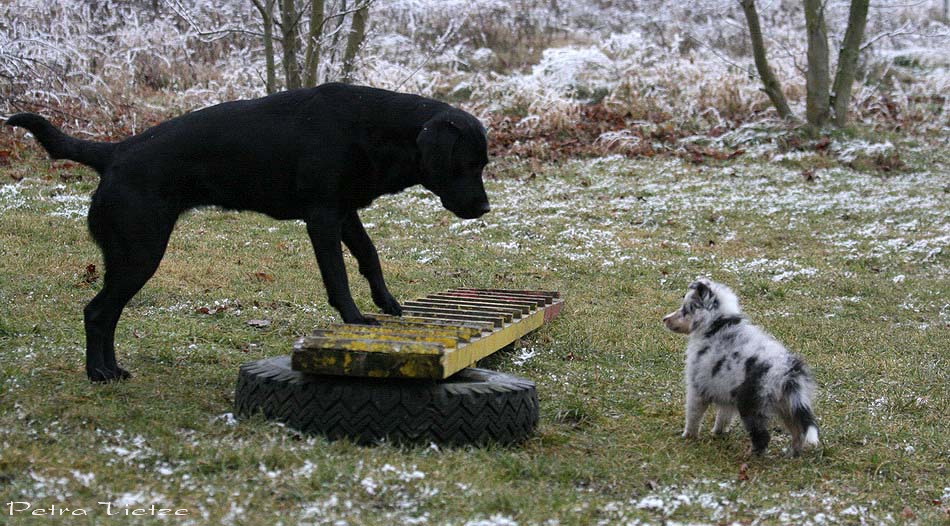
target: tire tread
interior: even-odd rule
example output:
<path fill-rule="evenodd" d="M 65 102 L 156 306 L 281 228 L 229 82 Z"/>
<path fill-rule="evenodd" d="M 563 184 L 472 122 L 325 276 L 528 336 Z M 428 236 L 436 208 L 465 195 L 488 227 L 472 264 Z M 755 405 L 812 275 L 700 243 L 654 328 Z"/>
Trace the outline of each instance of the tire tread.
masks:
<path fill-rule="evenodd" d="M 308 375 L 291 370 L 289 357 L 278 357 L 247 363 L 240 367 L 235 396 L 235 414 L 245 418 L 261 412 L 266 419 L 280 421 L 302 432 L 323 435 L 331 439 L 349 438 L 358 443 L 371 443 L 387 440 L 399 443 L 433 442 L 440 445 L 459 445 L 492 443 L 513 444 L 525 440 L 536 428 L 539 417 L 539 404 L 534 382 L 497 372 L 475 368 L 464 369 L 449 381 L 438 382 L 374 379 Z"/>

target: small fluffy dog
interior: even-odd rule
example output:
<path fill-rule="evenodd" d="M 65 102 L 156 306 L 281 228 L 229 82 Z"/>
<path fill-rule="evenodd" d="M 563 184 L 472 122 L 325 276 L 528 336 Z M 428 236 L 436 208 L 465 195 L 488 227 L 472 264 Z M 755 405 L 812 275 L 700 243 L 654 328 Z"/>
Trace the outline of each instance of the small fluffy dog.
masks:
<path fill-rule="evenodd" d="M 757 326 L 752 324 L 741 314 L 737 297 L 727 286 L 700 278 L 691 284 L 680 309 L 664 317 L 663 322 L 671 331 L 690 335 L 686 353 L 686 422 L 683 437 L 697 437 L 702 417 L 709 404 L 715 404 L 718 409 L 713 430 L 716 434 L 725 433 L 738 412 L 751 438 L 753 452 L 761 455 L 766 449 L 771 438 L 767 426 L 771 416 L 778 416 L 792 437 L 791 454 L 798 456 L 806 445 L 818 445 L 818 428 L 811 407 L 814 382 L 806 365 L 800 357 L 790 352 L 779 342 Z"/>

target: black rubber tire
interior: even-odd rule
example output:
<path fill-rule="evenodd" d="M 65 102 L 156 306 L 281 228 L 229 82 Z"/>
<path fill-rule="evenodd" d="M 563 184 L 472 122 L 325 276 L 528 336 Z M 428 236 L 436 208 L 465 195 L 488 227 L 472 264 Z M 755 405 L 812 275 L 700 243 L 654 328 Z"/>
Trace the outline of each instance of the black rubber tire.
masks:
<path fill-rule="evenodd" d="M 534 382 L 517 377 L 480 368 L 466 368 L 446 380 L 436 381 L 362 378 L 309 375 L 292 370 L 289 355 L 242 364 L 235 394 L 235 413 L 240 417 L 248 417 L 259 412 L 267 419 L 280 421 L 301 432 L 323 435 L 331 439 L 348 438 L 360 444 L 376 443 L 385 440 L 398 443 L 435 443 L 441 445 L 458 445 L 491 443 L 510 444 L 520 442 L 531 435 L 539 420 L 539 403 Z"/>

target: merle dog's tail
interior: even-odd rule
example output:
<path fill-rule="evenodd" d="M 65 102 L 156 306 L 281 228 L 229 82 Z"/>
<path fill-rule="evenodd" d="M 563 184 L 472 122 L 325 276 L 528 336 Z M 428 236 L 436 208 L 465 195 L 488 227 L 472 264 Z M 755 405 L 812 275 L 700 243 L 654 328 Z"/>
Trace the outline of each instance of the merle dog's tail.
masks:
<path fill-rule="evenodd" d="M 803 441 L 805 446 L 816 446 L 819 442 L 819 429 L 812 408 L 812 396 L 815 386 L 810 372 L 800 357 L 793 355 L 790 359 L 790 368 L 787 374 L 783 388 L 784 399 L 788 405 L 787 410 L 790 416 L 803 435 Z"/>
<path fill-rule="evenodd" d="M 117 144 L 78 139 L 68 136 L 42 116 L 32 113 L 18 113 L 7 119 L 6 124 L 27 129 L 47 151 L 53 159 L 68 159 L 91 167 L 101 173 L 105 170 L 111 160 Z"/>

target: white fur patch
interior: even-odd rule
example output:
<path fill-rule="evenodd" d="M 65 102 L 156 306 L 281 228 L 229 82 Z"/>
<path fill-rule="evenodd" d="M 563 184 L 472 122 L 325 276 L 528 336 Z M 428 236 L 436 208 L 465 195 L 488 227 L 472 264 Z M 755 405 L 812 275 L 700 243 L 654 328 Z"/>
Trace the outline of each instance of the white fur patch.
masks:
<path fill-rule="evenodd" d="M 728 286 L 716 282 L 708 282 L 714 292 L 720 303 L 719 310 L 722 315 L 732 315 L 741 313 L 738 297 Z"/>
<path fill-rule="evenodd" d="M 817 446 L 819 443 L 818 429 L 814 426 L 810 426 L 806 432 L 805 443 L 807 445 L 813 446 Z"/>

